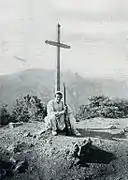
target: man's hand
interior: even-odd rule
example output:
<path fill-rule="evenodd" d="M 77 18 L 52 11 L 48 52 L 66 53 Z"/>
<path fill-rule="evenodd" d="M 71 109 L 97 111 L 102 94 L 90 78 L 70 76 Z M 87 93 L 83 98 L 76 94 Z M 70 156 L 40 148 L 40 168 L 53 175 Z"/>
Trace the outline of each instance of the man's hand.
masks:
<path fill-rule="evenodd" d="M 68 109 L 68 106 L 66 104 L 64 107 L 64 113 L 66 113 Z"/>
<path fill-rule="evenodd" d="M 59 117 L 64 114 L 67 110 L 67 109 L 66 107 L 63 111 L 59 111 L 55 112 L 55 116 L 58 117 Z"/>
<path fill-rule="evenodd" d="M 60 117 L 60 112 L 58 111 L 54 113 L 56 114 L 55 115 L 56 117 Z"/>

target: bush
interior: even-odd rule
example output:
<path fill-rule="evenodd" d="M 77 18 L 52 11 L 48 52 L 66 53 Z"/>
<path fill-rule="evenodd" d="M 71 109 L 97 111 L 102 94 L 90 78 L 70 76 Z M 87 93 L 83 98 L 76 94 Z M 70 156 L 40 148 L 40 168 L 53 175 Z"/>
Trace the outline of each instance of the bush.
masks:
<path fill-rule="evenodd" d="M 110 98 L 103 96 L 95 96 L 90 98 L 89 99 L 89 104 L 87 105 L 81 105 L 79 108 L 77 115 L 76 114 L 77 119 L 82 119 L 82 120 L 95 117 L 115 118 L 124 118 L 128 117 L 128 101 L 126 100 L 122 100 L 115 98 Z"/>
<path fill-rule="evenodd" d="M 24 122 L 28 122 L 29 120 L 33 120 L 42 121 L 46 115 L 46 107 L 37 96 L 33 96 L 27 95 L 22 98 L 16 99 L 16 103 L 12 111 L 12 121 L 15 122 L 23 121 Z"/>
<path fill-rule="evenodd" d="M 8 111 L 8 106 L 6 105 L 2 105 L 0 108 L 0 124 L 3 125 L 7 125 L 11 120 L 11 116 L 9 112 Z"/>

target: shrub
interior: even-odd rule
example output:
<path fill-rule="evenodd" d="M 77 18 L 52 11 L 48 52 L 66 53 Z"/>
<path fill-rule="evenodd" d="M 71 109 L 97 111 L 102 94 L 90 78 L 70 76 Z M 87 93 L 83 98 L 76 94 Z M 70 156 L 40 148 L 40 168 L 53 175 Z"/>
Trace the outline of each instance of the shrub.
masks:
<path fill-rule="evenodd" d="M 16 103 L 12 111 L 12 121 L 15 122 L 23 121 L 24 122 L 28 122 L 29 120 L 33 120 L 42 121 L 46 115 L 46 107 L 37 96 L 33 96 L 27 95 L 22 98 L 16 99 Z"/>
<path fill-rule="evenodd" d="M 0 110 L 0 124 L 3 125 L 7 125 L 11 120 L 11 116 L 9 112 L 8 111 L 8 106 L 6 105 L 1 105 Z"/>
<path fill-rule="evenodd" d="M 77 119 L 84 119 L 82 120 L 89 118 L 97 117 L 114 118 L 123 118 L 128 117 L 128 102 L 127 100 L 123 100 L 115 98 L 110 98 L 103 96 L 96 96 L 89 98 L 89 104 L 87 105 L 81 105 L 79 108 L 77 115 L 76 114 Z"/>

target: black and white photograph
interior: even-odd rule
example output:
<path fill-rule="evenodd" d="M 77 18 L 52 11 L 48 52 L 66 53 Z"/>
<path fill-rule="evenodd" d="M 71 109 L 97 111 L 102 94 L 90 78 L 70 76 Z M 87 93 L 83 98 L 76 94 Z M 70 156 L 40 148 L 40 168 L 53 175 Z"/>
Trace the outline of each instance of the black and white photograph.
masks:
<path fill-rule="evenodd" d="M 128 0 L 0 0 L 0 180 L 128 180 Z"/>

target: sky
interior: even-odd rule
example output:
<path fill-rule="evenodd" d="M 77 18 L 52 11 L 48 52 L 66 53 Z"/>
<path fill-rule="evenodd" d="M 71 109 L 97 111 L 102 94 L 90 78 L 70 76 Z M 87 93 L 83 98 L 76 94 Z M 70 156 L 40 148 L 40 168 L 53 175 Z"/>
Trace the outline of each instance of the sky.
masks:
<path fill-rule="evenodd" d="M 128 0 L 10 0 L 0 0 L 0 74 L 8 74 L 27 69 L 32 68 L 55 69 L 56 65 L 57 52 L 56 48 L 45 44 L 45 40 L 57 40 L 57 23 L 61 23 L 61 41 L 71 46 L 71 50 L 65 49 L 61 49 L 61 71 L 69 70 L 76 72 L 85 77 L 104 77 L 123 78 L 128 79 Z"/>

